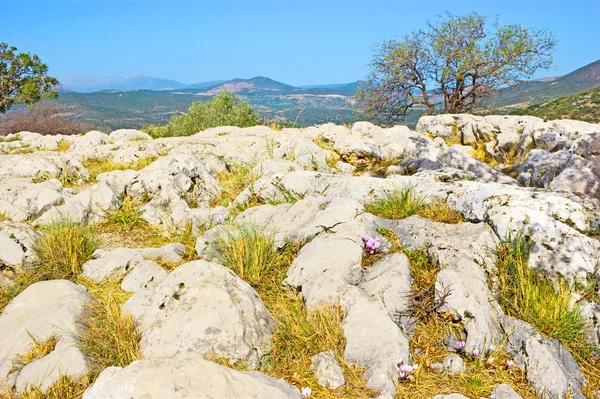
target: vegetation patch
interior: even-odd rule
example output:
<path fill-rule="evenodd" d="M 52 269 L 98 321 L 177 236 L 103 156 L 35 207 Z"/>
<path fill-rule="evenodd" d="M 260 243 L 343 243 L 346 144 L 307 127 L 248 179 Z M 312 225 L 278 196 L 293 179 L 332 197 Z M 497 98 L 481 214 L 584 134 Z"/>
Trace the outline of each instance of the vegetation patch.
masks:
<path fill-rule="evenodd" d="M 148 157 L 139 158 L 136 162 L 128 163 L 115 163 L 112 158 L 100 159 L 102 158 L 89 158 L 82 162 L 83 166 L 87 169 L 90 176 L 90 181 L 95 181 L 98 175 L 102 173 L 118 170 L 140 170 L 149 165 L 158 158 L 155 156 L 146 156 Z"/>
<path fill-rule="evenodd" d="M 241 192 L 260 177 L 254 170 L 253 165 L 248 164 L 233 167 L 231 170 L 217 173 L 217 178 L 223 189 L 219 193 L 215 193 L 211 201 L 211 207 L 220 206 L 228 207 Z"/>
<path fill-rule="evenodd" d="M 389 191 L 384 192 L 382 196 L 367 204 L 365 208 L 368 212 L 380 217 L 394 220 L 403 219 L 414 215 L 418 215 L 436 222 L 456 224 L 464 222 L 462 215 L 452 209 L 446 204 L 440 201 L 432 202 L 426 202 L 424 198 L 416 195 L 412 186 L 406 186 L 402 188 L 395 188 Z"/>
<path fill-rule="evenodd" d="M 107 219 L 105 223 L 114 225 L 126 230 L 130 231 L 137 227 L 139 227 L 146 222 L 142 217 L 142 213 L 140 209 L 140 202 L 138 199 L 126 196 L 120 209 L 108 212 Z"/>
<path fill-rule="evenodd" d="M 78 321 L 84 328 L 84 332 L 76 337 L 78 347 L 93 363 L 93 369 L 97 374 L 107 367 L 114 366 L 124 367 L 134 361 L 141 359 L 140 346 L 141 333 L 137 323 L 131 315 L 121 312 L 121 306 L 131 295 L 120 290 L 121 279 L 108 280 L 100 283 L 95 283 L 81 278 L 80 283 L 86 286 L 94 299 L 92 303 L 87 305 L 83 314 Z"/>
<path fill-rule="evenodd" d="M 462 354 L 466 369 L 463 374 L 451 375 L 432 367 L 434 363 L 441 363 L 444 357 L 450 354 L 445 345 L 446 338 L 451 334 L 461 341 L 465 338 L 461 325 L 453 322 L 451 314 L 439 314 L 435 299 L 435 284 L 440 267 L 432 261 L 427 251 L 423 249 L 402 250 L 410 260 L 413 280 L 413 297 L 411 315 L 417 324 L 410 343 L 412 361 L 419 366 L 410 379 L 402 380 L 397 386 L 397 396 L 404 398 L 429 398 L 439 394 L 459 393 L 471 398 L 488 397 L 495 386 L 504 383 L 510 385 L 524 398 L 535 398 L 523 373 L 519 370 L 507 368 L 506 362 L 510 357 L 500 348 L 493 348 L 483 357 L 475 357 Z"/>
<path fill-rule="evenodd" d="M 0 399 L 80 399 L 85 391 L 93 382 L 90 376 L 86 376 L 80 381 L 74 381 L 63 375 L 46 393 L 42 393 L 39 388 L 31 388 L 19 395 L 12 391 L 6 393 L 0 394 Z"/>
<path fill-rule="evenodd" d="M 533 326 L 544 336 L 556 339 L 571 351 L 588 380 L 588 385 L 585 389 L 592 393 L 600 388 L 600 349 L 593 346 L 586 342 L 585 335 L 586 323 L 573 300 L 574 291 L 563 279 L 554 283 L 545 278 L 534 273 L 528 266 L 529 255 L 533 244 L 531 240 L 519 234 L 509 236 L 499 244 L 496 251 L 498 280 L 495 285 L 499 302 L 506 314 L 525 321 Z M 589 287 L 595 292 L 595 285 Z"/>

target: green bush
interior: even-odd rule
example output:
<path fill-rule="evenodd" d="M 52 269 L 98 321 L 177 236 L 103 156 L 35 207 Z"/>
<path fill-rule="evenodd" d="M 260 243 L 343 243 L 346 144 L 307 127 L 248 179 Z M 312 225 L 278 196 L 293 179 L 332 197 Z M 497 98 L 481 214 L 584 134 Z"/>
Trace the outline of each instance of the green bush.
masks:
<path fill-rule="evenodd" d="M 248 102 L 244 101 L 237 95 L 223 91 L 211 100 L 193 102 L 189 108 L 187 114 L 177 114 L 172 116 L 170 122 L 164 126 L 153 126 L 142 129 L 155 138 L 159 137 L 188 136 L 212 127 L 223 126 L 230 126 L 245 127 L 258 125 L 259 120 L 258 113 L 254 111 Z"/>

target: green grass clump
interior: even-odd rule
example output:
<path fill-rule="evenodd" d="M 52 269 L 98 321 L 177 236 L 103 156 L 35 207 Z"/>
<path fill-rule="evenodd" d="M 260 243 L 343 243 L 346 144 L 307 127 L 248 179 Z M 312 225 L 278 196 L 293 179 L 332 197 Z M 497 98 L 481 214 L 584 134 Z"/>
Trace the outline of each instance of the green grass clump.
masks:
<path fill-rule="evenodd" d="M 266 232 L 253 225 L 239 225 L 232 231 L 226 230 L 216 241 L 214 255 L 215 259 L 225 266 L 230 268 L 243 279 L 251 283 L 256 283 L 268 273 L 272 263 L 276 256 L 276 250 L 273 239 L 273 235 Z"/>
<path fill-rule="evenodd" d="M 146 156 L 148 157 L 139 158 L 137 161 L 129 163 L 122 163 L 124 162 L 115 163 L 112 157 L 104 159 L 98 158 L 89 158 L 82 162 L 83 166 L 87 169 L 90 176 L 90 180 L 92 181 L 96 180 L 97 176 L 102 173 L 118 170 L 140 170 L 146 167 L 156 160 L 157 156 Z"/>
<path fill-rule="evenodd" d="M 456 224 L 464 221 L 462 215 L 452 209 L 446 204 L 442 202 L 426 202 L 424 198 L 416 195 L 413 187 L 407 186 L 402 188 L 395 188 L 390 191 L 384 192 L 382 196 L 367 204 L 365 208 L 370 213 L 383 218 L 396 220 L 405 218 L 416 215 L 438 222 Z"/>
<path fill-rule="evenodd" d="M 142 217 L 142 213 L 140 209 L 140 205 L 139 201 L 131 197 L 127 196 L 124 200 L 121 207 L 117 210 L 108 212 L 107 219 L 105 223 L 117 225 L 123 229 L 131 231 L 133 229 L 145 223 L 145 221 Z"/>
<path fill-rule="evenodd" d="M 66 279 L 75 277 L 80 274 L 82 265 L 90 259 L 95 250 L 99 247 L 100 243 L 91 228 L 68 220 L 62 220 L 50 224 L 42 229 L 42 234 L 38 241 L 34 244 L 34 250 L 39 261 L 39 265 L 36 269 L 41 273 L 47 275 L 48 279 Z"/>

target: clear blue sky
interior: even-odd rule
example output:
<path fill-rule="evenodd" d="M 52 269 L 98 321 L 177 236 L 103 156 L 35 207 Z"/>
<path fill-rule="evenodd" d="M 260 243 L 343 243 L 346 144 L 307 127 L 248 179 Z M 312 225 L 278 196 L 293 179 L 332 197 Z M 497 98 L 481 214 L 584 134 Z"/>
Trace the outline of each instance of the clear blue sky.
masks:
<path fill-rule="evenodd" d="M 190 83 L 238 77 L 245 78 L 261 75 L 294 85 L 337 83 L 354 81 L 367 75 L 374 44 L 384 39 L 399 38 L 445 11 L 460 13 L 475 11 L 491 16 L 498 15 L 502 23 L 518 23 L 539 28 L 548 27 L 557 35 L 559 45 L 555 58 L 558 69 L 540 74 L 545 77 L 564 74 L 600 58 L 600 43 L 598 31 L 599 0 L 544 1 L 518 0 L 437 1 L 431 0 L 360 1 L 296 0 L 264 1 L 260 0 L 198 1 L 102 1 L 80 0 L 60 1 L 0 0 L 0 40 L 16 46 L 22 51 L 37 53 L 50 66 L 51 74 L 59 78 L 75 74 L 110 76 L 143 74 Z"/>

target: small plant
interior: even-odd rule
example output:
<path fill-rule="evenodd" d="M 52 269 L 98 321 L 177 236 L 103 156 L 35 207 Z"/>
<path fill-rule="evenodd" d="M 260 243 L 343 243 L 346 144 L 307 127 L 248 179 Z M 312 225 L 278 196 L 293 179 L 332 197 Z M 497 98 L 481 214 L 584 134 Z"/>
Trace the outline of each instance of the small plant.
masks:
<path fill-rule="evenodd" d="M 363 235 L 362 238 L 364 245 L 365 255 L 373 255 L 378 252 L 379 252 L 380 244 L 380 237 L 376 236 L 374 237 L 370 237 L 367 235 Z"/>
<path fill-rule="evenodd" d="M 91 228 L 66 220 L 54 222 L 43 228 L 42 235 L 33 247 L 39 260 L 41 272 L 47 275 L 49 279 L 66 279 L 75 277 L 80 274 L 82 265 L 89 260 L 94 252 L 99 246 L 100 242 L 95 236 Z"/>
<path fill-rule="evenodd" d="M 215 243 L 215 247 L 214 258 L 225 266 L 230 268 L 243 279 L 251 283 L 257 282 L 267 274 L 276 255 L 273 239 L 272 235 L 263 231 L 257 227 L 252 225 L 239 225 L 232 231 L 227 230 L 219 237 Z"/>
<path fill-rule="evenodd" d="M 117 210 L 108 213 L 106 223 L 114 224 L 126 230 L 131 230 L 146 222 L 142 217 L 139 201 L 131 197 L 127 196 L 124 200 L 121 207 Z"/>

